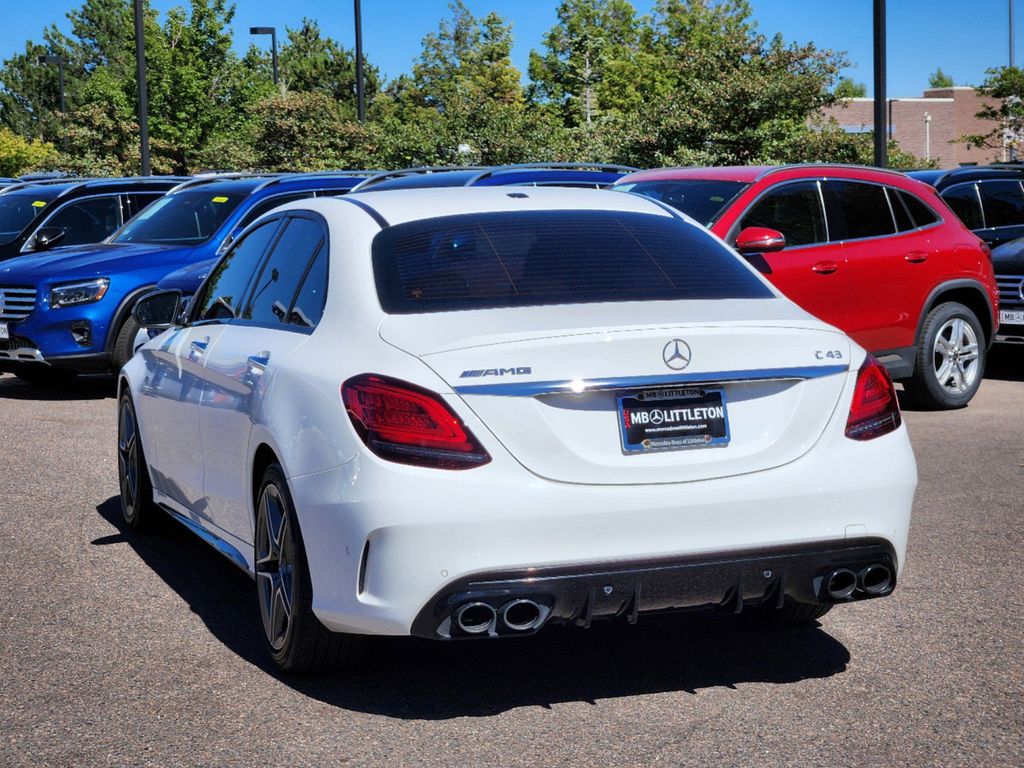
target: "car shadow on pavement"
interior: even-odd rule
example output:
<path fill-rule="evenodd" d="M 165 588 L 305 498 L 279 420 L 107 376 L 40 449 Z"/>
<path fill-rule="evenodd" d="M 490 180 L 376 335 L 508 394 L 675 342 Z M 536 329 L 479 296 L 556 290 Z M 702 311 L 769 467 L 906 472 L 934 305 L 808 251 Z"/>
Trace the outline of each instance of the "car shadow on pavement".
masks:
<path fill-rule="evenodd" d="M 1024 381 L 1024 346 L 1019 345 L 999 344 L 990 349 L 985 372 L 985 378 L 998 380 L 1019 382 Z"/>
<path fill-rule="evenodd" d="M 702 689 L 753 683 L 787 684 L 811 678 L 824 678 L 843 672 L 851 656 L 844 645 L 819 627 L 777 628 L 710 612 L 642 617 L 637 624 L 596 624 L 587 630 L 554 626 L 533 637 L 495 641 L 442 643 L 414 638 L 369 638 L 354 670 L 324 677 L 301 678 L 280 674 L 263 650 L 253 581 L 169 518 L 161 519 L 152 533 L 138 534 L 124 527 L 117 496 L 98 506 L 97 512 L 120 532 L 94 540 L 95 546 L 128 543 L 144 562 L 192 608 L 214 636 L 244 660 L 301 693 L 339 708 L 397 718 L 431 720 L 495 715 L 519 707 L 578 702 L 595 704 L 602 699 L 676 691 L 695 694 Z"/>
<path fill-rule="evenodd" d="M 93 400 L 115 397 L 117 392 L 116 378 L 108 375 L 93 375 L 77 377 L 66 384 L 41 386 L 27 383 L 13 375 L 0 373 L 0 399 L 18 400 L 53 401 Z"/>

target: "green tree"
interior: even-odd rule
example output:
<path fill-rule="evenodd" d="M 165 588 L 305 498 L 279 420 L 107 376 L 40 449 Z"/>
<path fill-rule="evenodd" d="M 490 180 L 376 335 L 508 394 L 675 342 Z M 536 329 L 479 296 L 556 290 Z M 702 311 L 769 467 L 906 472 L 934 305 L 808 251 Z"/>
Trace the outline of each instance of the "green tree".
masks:
<path fill-rule="evenodd" d="M 982 107 L 976 114 L 979 119 L 992 122 L 993 126 L 987 133 L 960 136 L 957 140 L 972 146 L 1001 150 L 1006 146 L 1012 155 L 1019 154 L 1024 136 L 1024 70 L 1016 67 L 999 67 L 987 70 L 986 80 L 975 90 L 980 96 L 995 100 L 995 103 L 984 103 Z"/>
<path fill-rule="evenodd" d="M 839 99 L 862 98 L 866 96 L 867 90 L 865 83 L 859 83 L 848 77 L 843 77 L 838 82 L 834 90 L 835 96 Z"/>
<path fill-rule="evenodd" d="M 940 88 L 952 88 L 955 84 L 953 78 L 945 73 L 940 66 L 936 71 L 930 74 L 928 79 L 929 87 L 933 89 Z"/>
<path fill-rule="evenodd" d="M 0 127 L 0 176 L 15 177 L 25 172 L 45 165 L 55 157 L 56 153 L 54 147 L 39 140 L 26 140 L 7 127 Z"/>
<path fill-rule="evenodd" d="M 356 113 L 356 61 L 354 51 L 346 48 L 330 37 L 323 37 L 317 22 L 304 18 L 299 29 L 287 29 L 287 40 L 281 49 L 280 58 L 281 76 L 286 90 L 294 92 L 318 92 L 327 94 L 337 102 L 345 115 L 354 117 Z M 378 70 L 367 62 L 364 55 L 364 86 L 368 104 L 372 102 L 380 88 L 380 78 Z"/>
<path fill-rule="evenodd" d="M 366 154 L 368 135 L 365 128 L 356 122 L 343 119 L 335 101 L 326 93 L 314 91 L 289 93 L 264 100 L 254 107 L 256 126 L 253 145 L 255 149 L 254 166 L 270 171 L 311 171 L 361 167 L 367 160 Z"/>

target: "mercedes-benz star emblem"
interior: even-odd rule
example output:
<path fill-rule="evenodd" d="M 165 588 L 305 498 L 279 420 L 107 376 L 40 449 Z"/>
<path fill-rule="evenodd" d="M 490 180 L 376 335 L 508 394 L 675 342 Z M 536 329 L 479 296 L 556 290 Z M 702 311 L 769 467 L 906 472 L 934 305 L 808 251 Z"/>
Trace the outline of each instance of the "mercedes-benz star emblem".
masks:
<path fill-rule="evenodd" d="M 673 370 L 681 370 L 687 367 L 690 361 L 691 355 L 691 351 L 687 343 L 680 339 L 673 339 L 666 344 L 663 350 L 663 360 L 667 367 Z"/>

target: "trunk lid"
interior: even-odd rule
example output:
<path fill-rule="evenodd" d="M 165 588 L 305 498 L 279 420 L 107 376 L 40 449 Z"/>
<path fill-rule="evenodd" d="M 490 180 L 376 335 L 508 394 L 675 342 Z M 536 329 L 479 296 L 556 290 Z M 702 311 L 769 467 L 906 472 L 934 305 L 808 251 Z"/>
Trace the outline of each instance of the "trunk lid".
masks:
<path fill-rule="evenodd" d="M 836 406 L 846 380 L 850 354 L 848 337 L 795 310 L 787 301 L 656 302 L 523 308 L 483 312 L 460 312 L 386 317 L 380 328 L 382 339 L 417 356 L 447 382 L 521 465 L 543 478 L 564 482 L 613 485 L 683 482 L 768 470 L 799 458 L 817 442 Z M 626 451 L 621 423 L 638 418 L 620 411 L 619 396 L 644 394 L 655 408 L 659 399 L 672 406 L 685 406 L 696 393 L 713 399 L 722 392 L 729 440 L 672 450 Z M 663 409 L 666 420 L 683 413 L 682 421 L 692 421 L 693 410 Z"/>

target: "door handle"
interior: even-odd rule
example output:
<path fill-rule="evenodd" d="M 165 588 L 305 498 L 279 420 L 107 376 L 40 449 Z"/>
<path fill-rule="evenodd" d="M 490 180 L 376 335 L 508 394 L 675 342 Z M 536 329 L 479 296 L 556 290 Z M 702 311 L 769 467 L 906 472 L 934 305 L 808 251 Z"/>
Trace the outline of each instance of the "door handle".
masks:
<path fill-rule="evenodd" d="M 811 269 L 816 273 L 825 275 L 835 273 L 839 267 L 838 263 L 834 261 L 822 261 L 813 265 Z"/>
<path fill-rule="evenodd" d="M 253 374 L 262 374 L 265 370 L 269 362 L 270 352 L 263 352 L 258 355 L 252 355 L 247 358 L 248 365 L 250 370 Z"/>
<path fill-rule="evenodd" d="M 927 260 L 928 254 L 923 251 L 911 251 L 904 256 L 905 260 L 910 263 L 921 263 Z"/>
<path fill-rule="evenodd" d="M 200 358 L 204 356 L 208 348 L 209 342 L 209 336 L 202 340 L 192 340 L 190 343 L 190 356 Z"/>

